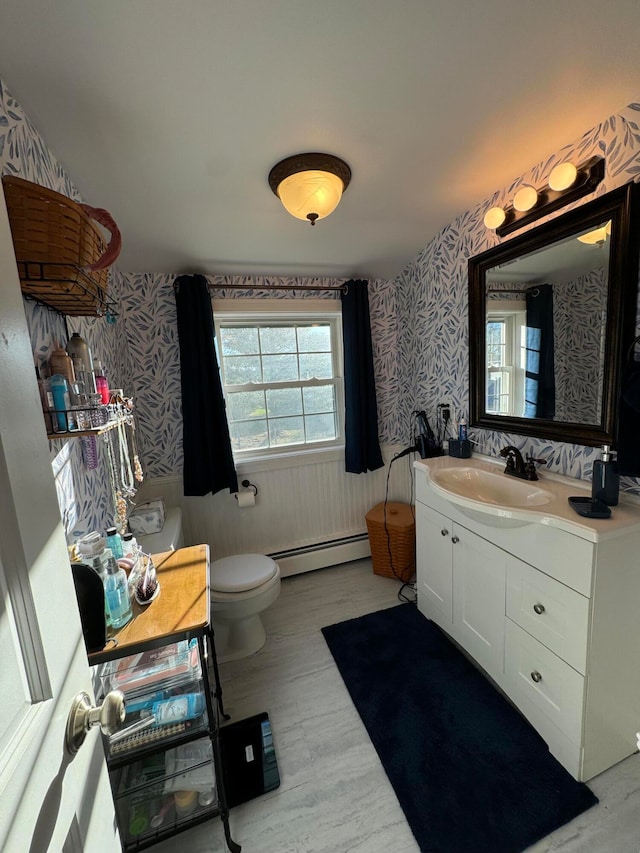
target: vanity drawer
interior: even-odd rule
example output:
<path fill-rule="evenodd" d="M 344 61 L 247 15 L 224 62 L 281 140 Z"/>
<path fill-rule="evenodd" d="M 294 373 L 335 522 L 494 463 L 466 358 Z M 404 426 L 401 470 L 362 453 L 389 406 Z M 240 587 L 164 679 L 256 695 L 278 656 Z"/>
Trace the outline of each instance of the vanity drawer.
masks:
<path fill-rule="evenodd" d="M 506 623 L 505 670 L 506 690 L 525 715 L 544 734 L 539 723 L 541 717 L 551 723 L 553 728 L 560 731 L 576 745 L 582 744 L 583 707 L 586 679 L 556 655 L 507 618 Z"/>
<path fill-rule="evenodd" d="M 510 557 L 507 568 L 506 614 L 515 622 L 582 674 L 586 675 L 590 603 L 589 599 L 525 563 Z"/>

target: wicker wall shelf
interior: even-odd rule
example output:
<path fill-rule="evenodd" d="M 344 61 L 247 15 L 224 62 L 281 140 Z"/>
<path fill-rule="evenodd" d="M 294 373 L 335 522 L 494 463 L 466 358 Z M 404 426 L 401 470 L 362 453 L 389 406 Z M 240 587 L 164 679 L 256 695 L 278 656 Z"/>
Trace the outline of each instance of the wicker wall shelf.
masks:
<path fill-rule="evenodd" d="M 37 261 L 19 261 L 17 263 L 22 291 L 24 295 L 66 316 L 102 316 L 113 317 L 117 315 L 116 304 L 108 300 L 106 291 L 87 273 L 75 264 L 65 263 L 53 263 Z"/>

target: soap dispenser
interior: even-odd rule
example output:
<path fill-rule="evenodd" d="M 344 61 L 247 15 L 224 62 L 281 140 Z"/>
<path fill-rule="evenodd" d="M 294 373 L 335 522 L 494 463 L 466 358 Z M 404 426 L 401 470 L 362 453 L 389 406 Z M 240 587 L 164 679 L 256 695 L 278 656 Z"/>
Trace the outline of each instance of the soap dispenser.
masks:
<path fill-rule="evenodd" d="M 612 459 L 609 445 L 603 445 L 602 450 L 601 459 L 595 461 L 593 465 L 592 484 L 592 498 L 599 500 L 610 506 L 614 506 L 618 504 L 619 491 L 619 474 L 617 468 L 617 463 Z"/>

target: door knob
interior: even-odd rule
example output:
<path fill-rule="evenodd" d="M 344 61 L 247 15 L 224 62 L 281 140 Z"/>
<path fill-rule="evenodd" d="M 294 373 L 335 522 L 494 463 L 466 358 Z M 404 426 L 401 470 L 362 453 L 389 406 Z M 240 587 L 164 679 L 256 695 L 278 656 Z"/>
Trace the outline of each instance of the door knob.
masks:
<path fill-rule="evenodd" d="M 537 671 L 533 671 L 532 673 L 531 671 L 531 677 L 532 679 L 535 683 L 539 683 L 542 679 L 542 675 Z"/>
<path fill-rule="evenodd" d="M 89 695 L 84 692 L 77 694 L 72 703 L 67 721 L 65 742 L 67 750 L 71 755 L 75 755 L 84 741 L 88 730 L 96 725 L 100 725 L 101 730 L 105 735 L 113 734 L 123 722 L 126 714 L 124 693 L 115 689 L 106 695 L 101 705 L 93 707 Z"/>
<path fill-rule="evenodd" d="M 458 536 L 452 536 L 451 541 L 453 542 L 451 543 L 457 544 L 460 540 Z"/>
<path fill-rule="evenodd" d="M 444 536 L 448 535 L 448 531 L 446 528 L 442 528 L 444 529 L 441 529 L 441 535 Z"/>
<path fill-rule="evenodd" d="M 540 615 L 545 612 L 545 607 L 541 603 L 537 603 L 533 605 L 533 608 L 536 614 Z"/>

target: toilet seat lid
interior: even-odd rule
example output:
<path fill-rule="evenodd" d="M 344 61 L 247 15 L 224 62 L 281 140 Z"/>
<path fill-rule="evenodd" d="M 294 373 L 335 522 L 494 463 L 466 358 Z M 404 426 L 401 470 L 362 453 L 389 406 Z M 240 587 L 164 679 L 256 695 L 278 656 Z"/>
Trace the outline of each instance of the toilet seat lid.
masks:
<path fill-rule="evenodd" d="M 220 592 L 241 592 L 253 589 L 265 583 L 275 576 L 278 570 L 277 564 L 270 558 L 263 555 L 253 554 L 244 554 L 222 558 L 213 562 L 211 566 L 211 589 Z"/>

